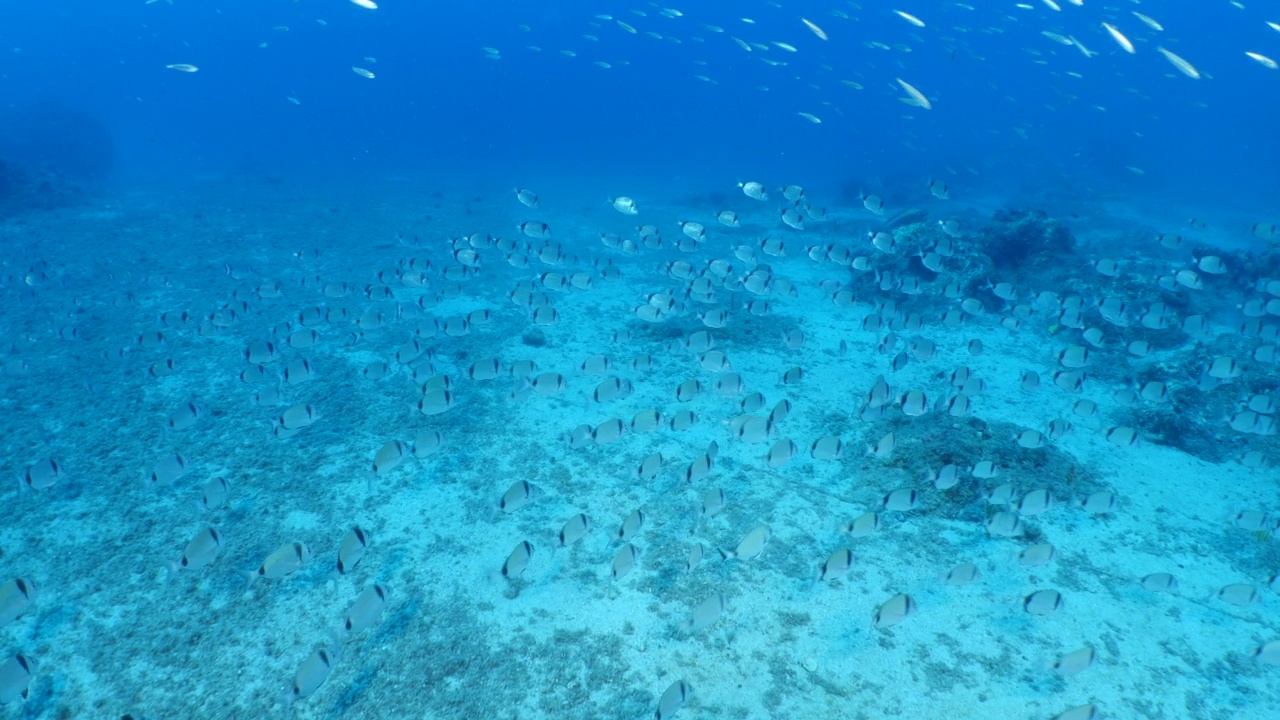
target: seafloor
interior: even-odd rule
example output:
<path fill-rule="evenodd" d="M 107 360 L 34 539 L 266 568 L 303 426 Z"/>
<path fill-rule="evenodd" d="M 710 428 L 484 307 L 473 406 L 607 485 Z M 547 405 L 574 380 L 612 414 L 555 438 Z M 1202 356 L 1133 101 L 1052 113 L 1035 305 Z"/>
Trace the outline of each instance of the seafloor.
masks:
<path fill-rule="evenodd" d="M 1257 647 L 1280 636 L 1270 579 L 1280 568 L 1274 518 L 1236 521 L 1242 511 L 1278 511 L 1277 437 L 1236 432 L 1226 422 L 1254 394 L 1276 392 L 1277 366 L 1251 357 L 1263 340 L 1239 336 L 1240 306 L 1276 261 L 1255 238 L 1219 251 L 1231 272 L 1204 276 L 1204 290 L 1164 293 L 1155 278 L 1189 264 L 1212 235 L 1099 206 L 1072 219 L 1030 207 L 1001 212 L 932 200 L 890 224 L 900 247 L 888 256 L 866 241 L 884 219 L 829 199 L 827 217 L 796 232 L 778 221 L 778 202 L 757 203 L 729 187 L 719 205 L 679 197 L 639 198 L 640 215 L 624 217 L 595 195 L 542 188 L 539 208 L 525 208 L 508 188 L 431 186 L 397 181 L 322 198 L 278 183 L 207 183 L 178 192 L 113 195 L 86 206 L 9 218 L 0 229 L 4 260 L 1 470 L 12 481 L 0 504 L 0 582 L 29 577 L 39 589 L 33 605 L 0 631 L 0 649 L 38 659 L 28 699 L 3 707 L 5 718 L 653 718 L 663 691 L 680 679 L 694 688 L 679 718 L 1046 718 L 1094 702 L 1101 718 L 1280 718 L 1280 670 L 1252 657 Z M 1083 296 L 1088 325 L 1105 331 L 1080 395 L 1055 386 L 1056 353 L 1083 340 L 1041 310 L 1014 332 L 999 324 L 1007 309 L 985 282 L 1011 281 L 1026 303 L 1041 290 Z M 375 582 L 390 590 L 377 626 L 341 641 L 330 677 L 311 697 L 281 703 L 304 659 L 332 640 L 354 598 Z M 699 274 L 713 258 L 727 260 L 739 277 L 761 263 L 773 271 L 767 294 L 715 289 L 715 306 L 685 296 L 691 281 L 670 276 L 668 263 L 687 260 Z M 1022 494 L 1047 487 L 1056 503 L 1012 538 L 990 536 L 985 493 L 1008 481 Z M 730 308 L 728 326 L 709 331 L 745 388 L 728 397 L 686 342 L 707 308 Z M 869 258 L 873 268 L 922 279 L 922 295 L 878 290 L 876 275 L 808 257 L 807 247 L 836 244 Z M 860 420 L 860 407 L 880 374 L 897 394 L 924 390 L 932 412 Z M 604 445 L 570 446 L 575 427 L 631 419 L 654 407 L 669 424 Z M 761 444 L 735 439 L 731 422 L 752 392 L 763 393 L 762 419 L 784 398 L 792 409 Z M 1149 331 L 1131 320 L 1155 301 L 1210 319 L 1211 331 L 1198 342 L 1178 327 Z M 242 576 L 287 542 L 305 542 L 315 557 L 293 576 L 247 584 Z M 914 511 L 883 510 L 878 531 L 856 539 L 841 529 L 899 487 L 920 492 Z M 214 526 L 224 545 L 211 566 L 165 579 L 193 535 Z M 443 444 L 375 478 L 374 455 L 387 441 L 413 442 L 437 429 Z M 924 271 L 915 253 L 944 238 L 936 221 L 957 218 L 962 232 L 942 274 Z M 613 580 L 618 527 L 641 508 L 637 566 Z M 560 394 L 523 391 L 508 369 L 521 360 L 566 377 Z M 440 415 L 419 413 L 420 387 L 433 372 L 449 376 L 455 405 Z M 862 329 L 883 299 L 886 326 L 917 312 L 924 323 L 884 354 L 876 349 L 890 329 Z M 346 576 L 334 573 L 339 541 L 356 523 L 371 536 L 367 554 Z M 244 382 L 246 346 L 263 339 L 279 348 L 262 384 Z M 967 417 L 932 408 L 957 393 L 949 377 L 964 365 L 976 380 Z M 1243 374 L 1207 392 L 1196 387 L 1200 373 L 1219 354 L 1238 358 Z M 604 246 L 600 232 L 635 242 L 642 222 L 659 227 L 665 247 L 630 253 Z M 1169 383 L 1169 402 L 1117 403 L 1116 391 L 1154 378 Z M 894 627 L 872 628 L 875 611 L 898 592 L 912 596 L 916 611 Z M 719 557 L 762 522 L 773 534 L 760 556 L 744 561 Z M 272 431 L 286 407 L 310 403 L 319 419 L 284 440 Z M 952 280 L 985 308 L 952 329 L 939 320 L 961 302 L 942 293 Z M 1019 447 L 1014 434 L 1069 418 L 1073 431 L 1036 449 Z M 540 326 L 509 295 L 521 284 L 555 308 L 558 321 Z M 29 466 L 50 457 L 63 469 L 50 488 L 17 491 Z M 696 632 L 684 628 L 694 608 L 719 592 L 727 599 L 723 615 Z M 1085 645 L 1096 649 L 1094 666 L 1064 679 L 1050 665 Z M 1024 612 L 1024 597 L 1043 588 L 1060 591 L 1064 605 L 1048 616 Z M 558 264 L 516 225 L 545 221 L 560 245 Z M 1130 302 L 1130 328 L 1104 323 L 1094 307 L 1109 296 Z M 581 511 L 593 529 L 570 548 L 555 548 L 562 524 Z M 450 240 L 476 233 L 479 270 L 462 272 Z M 225 508 L 200 510 L 201 487 L 221 476 L 231 487 Z M 527 539 L 535 553 L 518 580 L 500 574 L 513 547 Z M 486 235 L 533 246 L 526 268 L 510 265 Z M 818 582 L 819 567 L 841 547 L 854 553 L 847 575 Z M 663 293 L 685 306 L 648 323 L 634 309 Z M 733 246 L 783 239 L 786 256 L 734 257 Z M 963 561 L 975 563 L 982 576 L 969 586 L 945 586 L 939 578 Z M 537 487 L 533 500 L 509 513 L 497 504 L 519 480 Z M 938 491 L 926 474 L 951 461 L 963 469 L 958 487 Z M 889 364 L 916 337 L 936 341 L 936 356 L 919 353 L 894 372 Z M 839 459 L 811 459 L 810 443 L 834 433 L 845 446 Z M 681 253 L 679 219 L 705 223 L 706 241 Z M 1046 541 L 1057 550 L 1048 565 L 1023 567 L 1017 553 Z M 709 476 L 688 483 L 684 474 L 713 441 L 719 445 Z M 605 403 L 591 398 L 608 376 L 630 382 L 632 393 Z M 1258 602 L 1235 606 L 1217 595 L 1235 582 L 1256 587 Z M 771 469 L 764 455 L 782 438 L 799 446 L 791 462 Z M 277 380 L 290 360 L 306 358 L 315 377 L 295 384 Z M 1157 571 L 1177 576 L 1176 592 L 1151 593 L 1138 580 Z M 444 323 L 486 309 L 492 319 L 449 337 Z M 1113 511 L 1090 514 L 1079 502 L 1106 489 L 1118 499 Z M 561 289 L 544 273 L 588 273 L 591 287 Z M 728 501 L 715 517 L 701 517 L 703 495 L 719 487 Z M 170 483 L 150 479 L 177 452 L 186 471 Z M 472 381 L 468 368 L 497 357 L 502 376 Z M 198 407 L 194 425 L 177 431 L 168 424 L 187 402 Z M 984 459 L 999 463 L 999 477 L 975 480 L 966 469 Z M 604 375 L 586 375 L 579 366 L 593 354 L 612 360 Z M 1107 441 L 1112 426 L 1138 430 L 1136 447 Z M 897 446 L 883 459 L 865 451 L 892 430 Z M 666 461 L 651 480 L 635 470 L 654 451 Z M 435 356 L 398 363 L 415 337 Z M 1170 251 L 1154 240 L 1160 232 L 1182 233 L 1187 245 Z M 855 293 L 852 306 L 833 303 L 828 279 Z M 1123 261 L 1120 278 L 1090 267 L 1099 257 Z M 693 427 L 674 432 L 669 420 L 683 409 L 697 414 Z M 702 394 L 680 403 L 676 387 L 698 378 Z M 280 383 L 282 400 L 263 407 L 254 394 Z M 297 350 L 288 337 L 311 326 L 315 345 Z M 1134 338 L 1152 342 L 1146 359 L 1124 351 Z M 708 556 L 686 573 L 686 557 L 699 542 Z M 1240 463 L 1250 449 L 1270 456 L 1263 468 Z M 381 360 L 394 372 L 374 381 L 364 370 Z M 726 208 L 741 215 L 739 229 L 715 222 Z M 1074 414 L 1081 397 L 1098 403 L 1092 418 Z M 1025 370 L 1041 374 L 1038 391 L 1020 388 Z M 800 348 L 783 342 L 792 329 L 804 331 Z M 769 303 L 763 316 L 743 309 L 750 301 Z"/>

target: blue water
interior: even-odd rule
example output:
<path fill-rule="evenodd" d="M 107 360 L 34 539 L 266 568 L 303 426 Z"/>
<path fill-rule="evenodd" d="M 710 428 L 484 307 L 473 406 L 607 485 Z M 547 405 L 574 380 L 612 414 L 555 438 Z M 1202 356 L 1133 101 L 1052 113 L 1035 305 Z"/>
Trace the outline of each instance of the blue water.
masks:
<path fill-rule="evenodd" d="M 975 167 L 985 183 L 1005 189 L 1036 182 L 1079 194 L 1085 186 L 1236 205 L 1259 212 L 1278 197 L 1277 179 L 1268 169 L 1280 156 L 1270 118 L 1277 112 L 1276 75 L 1243 56 L 1245 50 L 1280 56 L 1263 4 L 1126 5 L 1113 11 L 1095 2 L 1054 12 L 1036 1 L 1031 9 L 981 4 L 970 12 L 951 3 L 900 8 L 926 18 L 926 28 L 916 28 L 882 7 L 816 3 L 702 3 L 669 20 L 649 6 L 643 19 L 611 3 L 456 4 L 388 2 L 375 12 L 336 0 L 322 3 L 7 3 L 3 11 L 3 99 L 8 107 L 51 98 L 101 119 L 117 148 L 116 178 L 140 181 L 256 165 L 278 174 L 336 177 L 399 174 L 437 179 L 487 177 L 509 181 L 548 169 L 569 175 L 613 174 L 659 184 L 690 177 L 714 184 L 753 174 L 804 177 L 807 183 L 918 178 L 947 168 Z M 933 112 L 916 112 L 896 101 L 899 75 L 936 100 Z M 1183 78 L 1153 48 L 1163 42 L 1213 78 Z M 1125 55 L 1098 24 L 1110 18 L 1141 48 L 1135 56 Z M 729 35 L 756 42 L 788 41 L 801 51 L 742 52 Z M 626 33 L 598 13 L 682 40 L 681 44 Z M 1079 37 L 1096 58 L 1040 36 L 1041 29 Z M 365 56 L 377 57 L 378 78 L 370 83 L 349 72 Z M 1155 14 L 1166 30 L 1157 34 L 1129 14 L 1130 8 Z M 806 30 L 798 18 L 811 17 L 832 37 L 824 43 Z M 193 77 L 164 70 L 177 61 L 201 66 Z M 868 48 L 865 41 L 910 45 L 911 53 Z M 484 60 L 483 45 L 501 50 L 502 61 Z M 804 110 L 824 119 L 813 127 L 795 115 Z M 789 64 L 775 69 L 758 60 L 765 55 Z M 867 90 L 843 88 L 841 78 L 861 82 Z M 1148 174 L 1134 178 L 1123 169 L 1132 164 Z M 693 78 L 700 73 L 718 80 L 714 87 Z M 598 59 L 615 65 L 608 72 L 590 64 Z M 707 32 L 703 23 L 725 27 L 725 33 Z M 858 19 L 832 17 L 839 7 Z"/>
<path fill-rule="evenodd" d="M 0 641 L 0 716 L 30 718 L 1029 718 L 1280 718 L 1278 380 L 1280 72 L 1263 62 L 1280 56 L 1280 13 L 1263 3 L 930 3 L 702 2 L 665 11 L 661 4 L 381 1 L 375 11 L 344 0 L 17 2 L 0 3 L 0 351 Z M 357 524 L 370 539 L 364 555 L 337 563 L 344 536 Z M 1085 647 L 1097 655 L 1074 675 L 1053 663 Z M 580 540 L 559 535 L 578 512 L 591 519 Z M 899 78 L 925 94 L 932 108 L 907 104 Z M 1189 78 L 1156 49 L 1159 45 L 1195 66 Z M 1130 55 L 1104 30 L 1107 21 L 1134 43 Z M 767 201 L 744 195 L 744 182 L 762 182 Z M 386 607 L 357 610 L 378 586 Z M 781 223 L 783 209 L 805 217 L 803 230 Z M 949 199 L 930 196 L 930 179 L 948 184 Z M 933 480 L 953 463 L 955 485 Z"/>

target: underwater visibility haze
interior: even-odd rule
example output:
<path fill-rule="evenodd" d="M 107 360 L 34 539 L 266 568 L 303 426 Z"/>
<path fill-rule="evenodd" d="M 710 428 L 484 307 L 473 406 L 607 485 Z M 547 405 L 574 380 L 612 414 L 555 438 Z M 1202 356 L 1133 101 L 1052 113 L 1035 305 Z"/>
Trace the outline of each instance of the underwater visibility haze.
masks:
<path fill-rule="evenodd" d="M 1280 717 L 1280 58 L 1280 9 L 1259 0 L 1129 0 L 612 2 L 361 0 L 14 0 L 0 5 L 0 477 L 0 718 L 382 719 L 889 718 L 1266 720 Z"/>

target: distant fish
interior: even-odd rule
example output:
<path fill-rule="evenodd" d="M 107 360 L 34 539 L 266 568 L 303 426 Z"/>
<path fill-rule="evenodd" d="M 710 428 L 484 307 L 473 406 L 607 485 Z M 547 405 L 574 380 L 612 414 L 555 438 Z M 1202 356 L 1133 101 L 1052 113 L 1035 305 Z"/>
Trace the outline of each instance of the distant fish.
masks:
<path fill-rule="evenodd" d="M 907 94 L 908 98 L 903 100 L 909 104 L 915 105 L 927 110 L 932 109 L 932 105 L 925 95 L 909 83 L 899 78 L 895 78 L 896 81 Z"/>
<path fill-rule="evenodd" d="M 1136 50 L 1131 41 L 1114 26 L 1104 21 L 1101 25 L 1118 45 L 1126 52 L 1130 54 L 1135 54 Z"/>
<path fill-rule="evenodd" d="M 196 65 L 184 63 L 176 63 L 174 64 L 169 64 L 165 66 L 166 68 L 180 72 L 187 73 L 193 73 L 198 72 L 199 69 Z"/>
<path fill-rule="evenodd" d="M 801 21 L 815 36 L 824 41 L 830 40 L 827 34 L 820 26 L 807 19 L 802 17 Z"/>
<path fill-rule="evenodd" d="M 1162 47 L 1155 48 L 1177 69 L 1183 74 L 1192 79 L 1200 79 L 1202 74 L 1190 63 L 1180 56 Z"/>
<path fill-rule="evenodd" d="M 1135 11 L 1130 11 L 1134 16 L 1153 30 L 1159 32 L 1164 30 L 1162 25 L 1151 17 Z"/>
<path fill-rule="evenodd" d="M 539 203 L 539 198 L 537 194 L 529 190 L 517 188 L 515 191 L 518 201 L 524 205 L 531 208 L 537 208 Z"/>
<path fill-rule="evenodd" d="M 609 201 L 614 209 L 620 213 L 627 215 L 634 215 L 638 214 L 638 209 L 633 199 L 625 196 L 620 196 L 609 199 Z"/>
<path fill-rule="evenodd" d="M 763 201 L 768 199 L 767 193 L 763 184 L 753 181 L 737 184 L 744 194 L 753 199 Z"/>
<path fill-rule="evenodd" d="M 917 17 L 904 11 L 898 10 L 894 10 L 893 12 L 900 17 L 916 27 L 925 27 L 925 23 Z"/>

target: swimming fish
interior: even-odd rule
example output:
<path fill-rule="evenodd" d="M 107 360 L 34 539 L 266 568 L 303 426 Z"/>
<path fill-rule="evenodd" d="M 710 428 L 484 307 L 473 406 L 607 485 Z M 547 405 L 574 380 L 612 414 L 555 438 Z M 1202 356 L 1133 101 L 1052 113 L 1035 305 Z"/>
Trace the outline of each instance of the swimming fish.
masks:
<path fill-rule="evenodd" d="M 873 628 L 880 629 L 891 627 L 900 623 L 917 610 L 916 602 L 908 594 L 898 594 L 883 603 L 876 611 L 873 616 Z"/>
<path fill-rule="evenodd" d="M 62 465 L 56 460 L 52 458 L 44 458 L 27 467 L 18 488 L 22 489 L 24 484 L 27 488 L 39 491 L 51 487 L 66 474 Z"/>
<path fill-rule="evenodd" d="M 591 523 L 589 519 L 585 514 L 579 513 L 566 521 L 558 535 L 558 539 L 559 547 L 566 547 L 575 543 L 589 532 L 591 528 Z"/>
<path fill-rule="evenodd" d="M 715 593 L 696 606 L 683 626 L 684 631 L 697 632 L 713 624 L 720 618 L 727 606 L 726 597 L 721 593 Z"/>
<path fill-rule="evenodd" d="M 32 678 L 38 668 L 38 664 L 32 657 L 18 653 L 0 665 L 0 706 L 29 698 L 29 686 Z"/>
<path fill-rule="evenodd" d="M 1024 598 L 1023 605 L 1025 612 L 1034 615 L 1047 615 L 1055 612 L 1063 606 L 1063 598 L 1058 591 L 1050 589 L 1035 591 Z"/>
<path fill-rule="evenodd" d="M 746 534 L 734 550 L 720 550 L 721 556 L 725 559 L 735 559 L 746 561 L 753 559 L 761 554 L 771 538 L 771 530 L 768 525 L 759 525 Z"/>
<path fill-rule="evenodd" d="M 527 541 L 521 541 L 511 552 L 502 565 L 501 572 L 504 577 L 513 580 L 519 578 L 526 569 L 534 550 L 533 545 Z"/>
<path fill-rule="evenodd" d="M 35 601 L 37 594 L 36 584 L 28 578 L 14 578 L 0 587 L 0 628 L 14 622 L 29 610 Z"/>
<path fill-rule="evenodd" d="M 249 584 L 259 577 L 271 580 L 277 580 L 288 576 L 300 570 L 311 558 L 311 552 L 307 546 L 299 541 L 282 545 L 267 556 L 256 571 L 247 571 L 242 573 Z"/>
<path fill-rule="evenodd" d="M 359 563 L 368 547 L 370 539 L 368 533 L 362 528 L 357 525 L 352 527 L 343 538 L 340 544 L 336 564 L 337 573 L 346 574 L 356 567 Z"/>
<path fill-rule="evenodd" d="M 378 622 L 385 608 L 389 592 L 385 586 L 376 583 L 362 591 L 345 613 L 342 628 L 338 636 L 342 638 L 358 633 L 372 626 Z"/>
<path fill-rule="evenodd" d="M 210 527 L 199 531 L 187 544 L 179 561 L 167 564 L 168 578 L 173 579 L 181 569 L 195 570 L 207 566 L 213 562 L 222 549 L 222 537 L 215 528 Z"/>
<path fill-rule="evenodd" d="M 668 720 L 674 717 L 692 695 L 693 687 L 682 679 L 672 683 L 660 697 L 655 715 L 655 720 Z"/>

